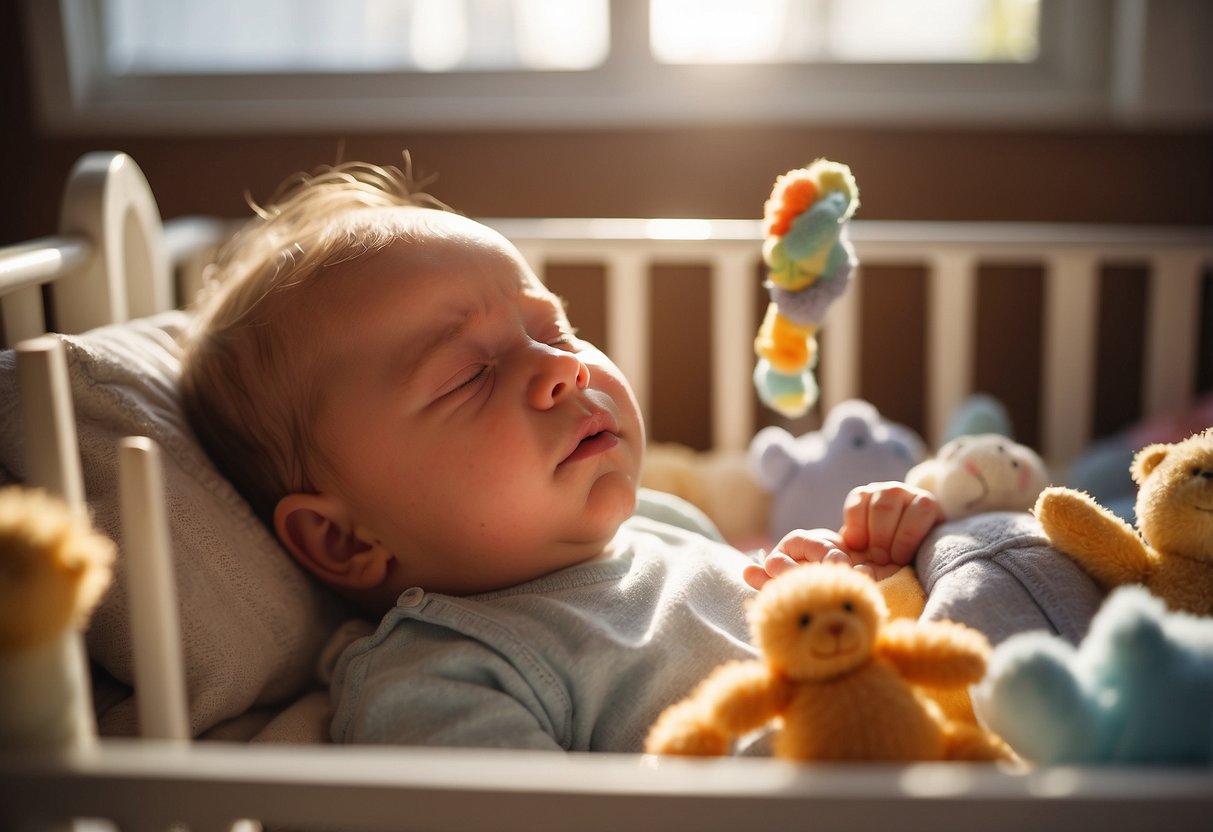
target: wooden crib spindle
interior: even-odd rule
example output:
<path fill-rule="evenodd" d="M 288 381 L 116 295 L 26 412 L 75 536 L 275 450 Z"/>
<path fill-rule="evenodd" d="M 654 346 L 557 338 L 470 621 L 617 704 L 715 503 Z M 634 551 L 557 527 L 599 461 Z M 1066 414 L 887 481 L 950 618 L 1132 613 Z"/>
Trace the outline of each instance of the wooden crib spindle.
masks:
<path fill-rule="evenodd" d="M 16 347 L 18 382 L 21 400 L 21 413 L 25 430 L 26 444 L 27 486 L 41 488 L 62 499 L 73 509 L 83 511 L 85 506 L 83 482 L 65 353 L 62 342 L 53 336 L 47 335 L 19 342 Z"/>
<path fill-rule="evenodd" d="M 135 685 L 138 695 L 141 734 L 146 738 L 184 741 L 190 738 L 178 609 L 170 554 L 171 550 L 159 449 L 153 441 L 145 437 L 128 437 L 119 443 L 119 469 L 125 557 L 134 655 Z"/>

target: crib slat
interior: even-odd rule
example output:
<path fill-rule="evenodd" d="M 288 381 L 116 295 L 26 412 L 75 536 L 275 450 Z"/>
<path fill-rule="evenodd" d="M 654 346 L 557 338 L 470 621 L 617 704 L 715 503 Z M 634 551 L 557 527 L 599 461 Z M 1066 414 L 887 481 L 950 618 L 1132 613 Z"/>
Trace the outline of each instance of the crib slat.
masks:
<path fill-rule="evenodd" d="M 712 313 L 712 419 L 713 447 L 724 452 L 745 449 L 754 432 L 754 423 L 752 403 L 751 370 L 754 360 L 751 346 L 754 335 L 754 251 L 748 246 L 741 249 L 730 249 L 719 253 L 713 258 L 711 307 Z"/>
<path fill-rule="evenodd" d="M 3 299 L 3 321 L 5 338 L 9 342 L 16 342 L 37 337 L 46 331 L 45 311 L 40 286 L 28 286 L 9 293 Z"/>
<path fill-rule="evenodd" d="M 16 344 L 18 382 L 21 399 L 21 412 L 26 438 L 26 482 L 29 486 L 43 488 L 62 499 L 73 509 L 84 511 L 85 503 L 82 473 L 66 358 L 62 342 L 53 336 L 45 335 Z"/>
<path fill-rule="evenodd" d="M 650 369 L 648 364 L 649 340 L 648 259 L 641 250 L 626 248 L 612 253 L 605 257 L 606 273 L 606 310 L 607 350 L 615 363 L 627 378 L 638 400 L 642 414 L 647 422 L 650 415 L 649 405 L 650 401 L 649 388 Z"/>
<path fill-rule="evenodd" d="M 188 740 L 190 736 L 184 679 L 178 608 L 175 593 L 163 480 L 158 446 L 147 437 L 128 437 L 119 442 L 119 469 L 125 557 L 140 727 L 145 739 Z"/>
<path fill-rule="evenodd" d="M 928 445 L 938 448 L 942 443 L 949 417 L 973 388 L 973 359 L 975 344 L 976 292 L 976 255 L 971 250 L 942 248 L 932 259 L 929 279 L 927 403 Z"/>
<path fill-rule="evenodd" d="M 1198 346 L 1198 327 L 1200 282 L 1203 259 L 1197 250 L 1176 250 L 1158 254 L 1152 260 L 1147 330 L 1146 334 L 1144 407 L 1147 416 L 1156 416 L 1177 411 L 1193 399 L 1195 384 L 1195 363 Z"/>
<path fill-rule="evenodd" d="M 1057 251 L 1048 258 L 1045 285 L 1044 333 L 1046 362 L 1042 370 L 1043 439 L 1041 453 L 1048 464 L 1057 465 L 1074 459 L 1090 438 L 1094 389 L 1096 318 L 1098 311 L 1098 263 L 1094 253 L 1085 249 Z"/>
<path fill-rule="evenodd" d="M 861 382 L 859 366 L 861 338 L 861 325 L 860 318 L 862 293 L 864 284 L 862 264 L 853 276 L 851 285 L 832 305 L 825 320 L 823 338 L 818 341 L 820 350 L 818 372 L 821 389 L 821 413 L 825 414 L 840 402 L 860 395 Z"/>

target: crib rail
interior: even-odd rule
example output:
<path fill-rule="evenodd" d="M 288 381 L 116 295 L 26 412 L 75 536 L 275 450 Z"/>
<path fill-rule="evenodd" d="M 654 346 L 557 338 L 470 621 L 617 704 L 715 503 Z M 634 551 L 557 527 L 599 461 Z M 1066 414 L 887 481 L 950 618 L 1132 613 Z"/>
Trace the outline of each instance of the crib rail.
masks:
<path fill-rule="evenodd" d="M 0 248 L 0 294 L 4 340 L 8 346 L 49 331 L 76 332 L 169 309 L 194 295 L 201 284 L 202 257 L 230 232 L 230 223 L 203 217 L 190 217 L 163 223 L 147 182 L 137 165 L 126 154 L 102 152 L 84 155 L 72 170 L 64 194 L 58 235 Z M 48 312 L 45 295 L 50 297 L 53 316 Z"/>
<path fill-rule="evenodd" d="M 242 819 L 257 819 L 271 828 L 365 830 L 493 830 L 508 831 L 656 829 L 707 832 L 711 830 L 887 828 L 892 820 L 900 832 L 962 830 L 1024 830 L 1038 827 L 1046 811 L 1049 828 L 1119 830 L 1204 828 L 1213 809 L 1207 769 L 1146 768 L 1050 769 L 1015 775 L 987 765 L 925 764 L 902 766 L 800 766 L 776 760 L 738 759 L 691 761 L 608 755 L 555 755 L 545 752 L 349 747 L 291 748 L 202 743 L 187 747 L 144 741 L 103 740 L 93 751 L 65 755 L 0 753 L 0 784 L 10 799 L 0 800 L 0 826 L 6 829 L 45 828 L 66 818 L 101 818 L 131 830 L 163 830 L 184 823 L 191 832 L 230 830 Z"/>

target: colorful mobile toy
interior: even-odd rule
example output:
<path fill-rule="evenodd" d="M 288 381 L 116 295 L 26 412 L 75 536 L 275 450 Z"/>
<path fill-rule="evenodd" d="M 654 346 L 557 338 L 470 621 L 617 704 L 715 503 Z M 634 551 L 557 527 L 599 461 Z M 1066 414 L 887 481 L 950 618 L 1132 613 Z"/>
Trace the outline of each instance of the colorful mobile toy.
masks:
<path fill-rule="evenodd" d="M 784 416 L 795 417 L 804 414 L 817 401 L 818 387 L 813 373 L 817 359 L 816 334 L 830 306 L 844 292 L 858 259 L 846 234 L 846 224 L 859 205 L 857 186 L 848 166 L 820 158 L 806 168 L 796 169 L 778 177 L 764 208 L 764 261 L 767 266 L 770 303 L 754 343 L 758 359 L 753 379 L 761 401 Z"/>

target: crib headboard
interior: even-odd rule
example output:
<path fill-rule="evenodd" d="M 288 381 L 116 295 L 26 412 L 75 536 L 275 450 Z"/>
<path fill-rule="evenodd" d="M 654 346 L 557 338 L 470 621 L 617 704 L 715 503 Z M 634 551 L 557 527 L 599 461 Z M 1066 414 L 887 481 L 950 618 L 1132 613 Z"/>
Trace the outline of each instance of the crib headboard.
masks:
<path fill-rule="evenodd" d="M 1106 829 L 1201 828 L 1213 814 L 1213 788 L 1204 769 L 1043 769 L 1027 772 L 958 765 L 866 766 L 797 766 L 773 760 L 682 761 L 651 758 L 457 750 L 267 747 L 225 742 L 163 742 L 181 734 L 180 718 L 145 716 L 144 732 L 162 740 L 103 739 L 92 748 L 38 753 L 0 749 L 0 828 L 51 828 L 66 818 L 106 818 L 125 828 L 227 829 L 243 817 L 292 828 L 525 830 L 646 828 L 710 830 L 814 824 L 867 828 L 1016 830 L 1040 825 Z M 1155 414 L 1188 404 L 1200 391 L 1210 358 L 1209 281 L 1213 236 L 1209 229 L 1153 229 L 856 222 L 852 234 L 866 271 L 830 318 L 822 349 L 823 407 L 865 392 L 863 346 L 872 322 L 865 301 L 880 266 L 924 265 L 923 331 L 925 433 L 934 438 L 950 408 L 974 387 L 974 343 L 983 320 L 975 299 L 987 264 L 1035 262 L 1041 265 L 1041 446 L 1050 459 L 1065 460 L 1090 441 L 1102 271 L 1109 262 L 1144 264 L 1142 413 Z M 712 346 L 692 353 L 708 366 L 710 446 L 743 449 L 760 419 L 751 387 L 752 341 L 762 304 L 757 222 L 747 220 L 493 220 L 551 283 L 576 296 L 579 275 L 592 285 L 588 334 L 600 338 L 635 384 L 648 417 L 661 421 L 660 342 L 646 322 L 655 319 L 654 273 L 670 263 L 695 265 L 675 286 L 701 292 Z M 0 250 L 0 298 L 6 342 L 27 344 L 46 329 L 72 332 L 159 312 L 193 295 L 205 252 L 227 233 L 229 224 L 207 219 L 175 220 L 162 226 L 145 179 L 128 156 L 110 153 L 82 158 L 68 183 L 59 235 Z M 153 685 L 170 705 L 182 696 L 154 643 L 141 648 L 136 661 L 165 671 Z M 167 546 L 153 512 L 135 546 L 163 556 Z M 52 430 L 60 469 L 73 453 L 64 428 Z M 68 471 L 57 486 L 48 474 L 30 477 L 60 491 L 78 487 L 78 474 Z M 62 400 L 61 385 L 52 381 L 44 391 L 51 412 Z M 154 458 L 140 480 L 156 494 Z"/>

